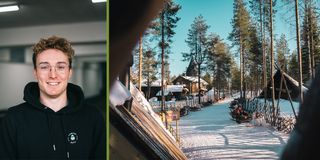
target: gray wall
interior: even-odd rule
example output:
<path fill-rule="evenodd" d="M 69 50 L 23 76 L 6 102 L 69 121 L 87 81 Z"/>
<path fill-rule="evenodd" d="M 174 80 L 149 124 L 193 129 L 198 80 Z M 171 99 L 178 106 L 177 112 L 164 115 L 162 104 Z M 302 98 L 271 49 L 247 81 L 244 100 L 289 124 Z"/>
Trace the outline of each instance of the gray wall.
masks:
<path fill-rule="evenodd" d="M 16 105 L 22 102 L 23 102 L 23 91 L 25 84 L 31 81 L 35 81 L 35 79 L 33 75 L 33 66 L 29 64 L 5 63 L 0 63 L 0 110 L 3 110 L 14 105 Z"/>
<path fill-rule="evenodd" d="M 15 46 L 22 46 L 31 45 L 37 42 L 40 38 L 47 37 L 53 35 L 62 36 L 75 43 L 99 42 L 106 41 L 106 21 L 98 21 L 96 22 L 92 22 L 72 23 L 64 24 L 48 25 L 38 26 L 22 27 L 8 28 L 0 29 L 0 47 Z"/>

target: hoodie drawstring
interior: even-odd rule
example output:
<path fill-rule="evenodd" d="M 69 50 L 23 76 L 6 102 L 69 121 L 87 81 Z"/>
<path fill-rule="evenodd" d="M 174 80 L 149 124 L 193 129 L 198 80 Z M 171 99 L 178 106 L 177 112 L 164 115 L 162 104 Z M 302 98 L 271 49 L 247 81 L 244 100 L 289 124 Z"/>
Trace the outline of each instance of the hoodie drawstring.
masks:
<path fill-rule="evenodd" d="M 67 160 L 68 159 L 70 158 L 70 155 L 68 147 L 68 135 L 65 133 L 67 133 L 65 128 L 64 115 L 66 114 L 63 114 L 60 120 L 64 133 L 65 141 L 64 139 L 66 151 Z"/>
<path fill-rule="evenodd" d="M 56 151 L 56 147 L 53 140 L 54 136 L 52 134 L 52 126 L 51 121 L 47 112 L 45 112 L 47 123 L 48 129 L 50 136 L 49 138 L 53 148 L 53 151 Z M 46 107 L 45 109 L 47 109 Z"/>
<path fill-rule="evenodd" d="M 64 115 L 64 114 L 59 118 L 60 120 L 60 122 L 63 130 L 64 140 L 65 147 L 66 151 L 66 156 L 68 160 L 70 157 L 70 155 L 68 145 L 68 135 L 65 133 L 67 133 L 65 128 Z M 49 133 L 50 137 L 49 138 L 52 145 L 53 150 L 55 153 L 56 149 L 56 146 L 54 142 L 55 136 L 53 136 L 52 129 L 52 123 L 49 117 L 49 114 L 46 112 L 45 112 L 47 123 Z M 47 109 L 46 107 L 45 109 Z"/>

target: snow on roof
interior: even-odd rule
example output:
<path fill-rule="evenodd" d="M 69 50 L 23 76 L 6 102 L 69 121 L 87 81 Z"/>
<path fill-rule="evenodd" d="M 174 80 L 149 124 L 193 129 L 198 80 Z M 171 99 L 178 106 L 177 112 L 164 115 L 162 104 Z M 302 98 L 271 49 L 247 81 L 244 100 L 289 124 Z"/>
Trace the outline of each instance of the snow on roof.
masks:
<path fill-rule="evenodd" d="M 282 72 L 284 76 L 286 76 L 295 86 L 299 86 L 299 82 L 294 79 L 284 72 Z M 304 92 L 309 90 L 307 89 L 309 88 L 306 88 L 303 84 L 302 87 L 302 88 Z"/>
<path fill-rule="evenodd" d="M 161 87 L 161 79 L 159 79 L 151 83 L 151 86 L 154 87 Z M 141 86 L 146 87 L 147 85 L 147 80 L 145 79 L 143 79 L 141 83 L 142 83 Z M 166 84 L 166 80 L 164 80 L 164 84 Z"/>
<path fill-rule="evenodd" d="M 164 87 L 164 94 L 165 96 L 169 94 L 171 91 L 171 93 L 174 92 L 182 92 L 184 88 L 183 89 L 184 85 L 167 85 L 165 89 Z M 160 96 L 161 96 L 161 90 L 155 95 Z"/>
<path fill-rule="evenodd" d="M 164 96 L 166 96 L 170 93 L 172 93 L 170 91 L 166 90 L 164 90 Z M 162 96 L 162 92 L 161 94 L 162 91 L 161 90 L 157 92 L 156 96 Z"/>
<path fill-rule="evenodd" d="M 172 92 L 182 92 L 184 85 L 167 85 L 166 89 Z"/>
<path fill-rule="evenodd" d="M 118 80 L 116 80 L 112 86 L 111 89 L 109 99 L 111 104 L 115 106 L 124 104 L 126 100 L 130 99 L 131 98 L 131 94 L 130 93 L 122 83 Z"/>
<path fill-rule="evenodd" d="M 196 76 L 180 76 L 183 78 L 192 82 L 198 82 L 198 77 Z M 200 77 L 200 82 L 204 84 L 204 85 L 208 85 L 208 83 L 204 80 L 201 78 Z"/>

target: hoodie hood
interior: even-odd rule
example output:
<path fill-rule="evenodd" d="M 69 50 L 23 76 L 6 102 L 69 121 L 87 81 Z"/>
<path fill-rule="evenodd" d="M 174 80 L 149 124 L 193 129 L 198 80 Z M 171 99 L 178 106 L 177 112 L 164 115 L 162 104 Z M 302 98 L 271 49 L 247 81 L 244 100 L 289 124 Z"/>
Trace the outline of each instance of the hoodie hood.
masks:
<path fill-rule="evenodd" d="M 85 159 L 105 159 L 105 145 L 106 140 L 105 129 L 106 125 L 102 115 L 97 108 L 88 104 L 84 99 L 83 93 L 80 87 L 69 83 L 67 86 L 67 94 L 68 104 L 57 112 L 54 111 L 41 104 L 39 99 L 40 93 L 37 82 L 32 82 L 27 84 L 24 90 L 24 100 L 27 101 L 16 106 L 10 107 L 5 117 L 2 121 L 0 129 L 0 159 Z"/>
<path fill-rule="evenodd" d="M 67 96 L 68 102 L 67 106 L 58 111 L 57 113 L 61 112 L 66 113 L 70 113 L 76 111 L 80 109 L 84 100 L 84 95 L 82 89 L 78 86 L 71 83 L 68 83 L 67 88 Z M 40 99 L 40 90 L 38 84 L 38 82 L 30 82 L 25 86 L 24 91 L 24 95 L 23 99 L 28 103 L 32 105 L 31 106 L 36 108 L 42 110 L 47 107 L 45 105 L 41 104 Z"/>

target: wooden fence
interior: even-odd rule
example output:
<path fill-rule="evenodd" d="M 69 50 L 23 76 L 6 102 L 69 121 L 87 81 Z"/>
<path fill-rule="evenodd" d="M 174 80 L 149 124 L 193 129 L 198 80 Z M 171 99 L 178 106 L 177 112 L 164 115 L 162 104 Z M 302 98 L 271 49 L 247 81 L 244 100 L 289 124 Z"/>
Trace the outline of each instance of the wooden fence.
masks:
<path fill-rule="evenodd" d="M 185 106 L 193 107 L 199 105 L 198 102 L 198 97 L 194 97 L 191 99 L 186 100 L 172 101 L 165 101 L 165 110 L 179 110 Z M 155 112 L 160 112 L 161 110 L 161 101 L 151 101 L 149 102 Z M 201 97 L 200 102 L 202 103 L 207 102 L 206 98 L 205 97 Z"/>

